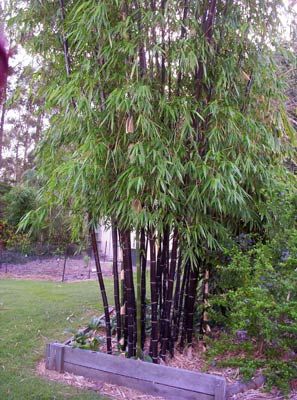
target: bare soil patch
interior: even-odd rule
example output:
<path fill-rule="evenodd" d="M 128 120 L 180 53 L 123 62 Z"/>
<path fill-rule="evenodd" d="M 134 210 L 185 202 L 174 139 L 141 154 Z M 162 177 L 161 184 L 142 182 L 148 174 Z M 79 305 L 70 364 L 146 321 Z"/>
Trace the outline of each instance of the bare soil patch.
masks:
<path fill-rule="evenodd" d="M 61 281 L 63 271 L 64 259 L 56 257 L 48 257 L 50 258 L 30 259 L 24 263 L 0 263 L 0 279 L 10 278 L 15 279 L 44 280 L 57 281 Z M 67 259 L 65 271 L 65 281 L 78 281 L 90 279 L 96 279 L 95 264 L 93 260 L 91 260 L 87 268 L 82 257 L 72 257 Z M 102 269 L 104 276 L 112 276 L 112 266 L 110 262 L 102 262 Z"/>

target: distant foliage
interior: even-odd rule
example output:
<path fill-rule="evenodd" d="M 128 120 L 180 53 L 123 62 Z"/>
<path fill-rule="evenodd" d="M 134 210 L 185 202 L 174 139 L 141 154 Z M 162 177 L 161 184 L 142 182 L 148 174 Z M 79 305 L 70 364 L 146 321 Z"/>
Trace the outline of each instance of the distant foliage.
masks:
<path fill-rule="evenodd" d="M 27 234 L 23 233 L 16 233 L 15 228 L 11 226 L 5 221 L 0 219 L 0 250 L 3 249 L 18 251 L 18 252 L 25 253 L 29 252 L 31 249 L 31 241 Z"/>
<path fill-rule="evenodd" d="M 13 188 L 9 191 L 5 197 L 6 203 L 5 216 L 9 224 L 16 227 L 20 221 L 27 213 L 35 208 L 36 204 L 36 198 L 37 192 L 35 188 L 23 185 L 20 185 Z"/>
<path fill-rule="evenodd" d="M 5 195 L 11 188 L 9 185 L 4 182 L 0 182 L 0 218 L 1 218 L 5 217 L 3 215 L 6 202 L 4 197 Z"/>

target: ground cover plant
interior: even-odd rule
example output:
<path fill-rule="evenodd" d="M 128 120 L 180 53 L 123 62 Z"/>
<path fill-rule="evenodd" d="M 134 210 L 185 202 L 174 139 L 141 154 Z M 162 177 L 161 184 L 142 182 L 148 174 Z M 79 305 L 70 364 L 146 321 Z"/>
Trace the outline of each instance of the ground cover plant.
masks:
<path fill-rule="evenodd" d="M 102 305 L 98 305 L 97 290 L 95 282 L 80 282 L 64 285 L 51 282 L 10 280 L 0 280 L 0 314 L 1 318 L 0 331 L 0 398 L 7 400 L 29 400 L 64 399 L 68 398 L 75 399 L 104 399 L 97 393 L 92 393 L 49 381 L 37 376 L 35 371 L 36 365 L 44 356 L 45 344 L 52 341 L 65 340 L 69 337 L 64 334 L 64 329 L 71 325 L 76 326 L 86 323 L 90 315 L 102 313 Z M 81 298 L 84 298 L 84 306 L 81 305 Z M 112 284 L 107 281 L 107 289 Z"/>

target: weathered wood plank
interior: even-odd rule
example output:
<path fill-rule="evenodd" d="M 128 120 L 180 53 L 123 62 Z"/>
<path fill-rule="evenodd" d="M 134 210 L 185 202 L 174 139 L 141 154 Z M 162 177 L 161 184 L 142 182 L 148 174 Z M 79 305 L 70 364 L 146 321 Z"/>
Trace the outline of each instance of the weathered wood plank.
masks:
<path fill-rule="evenodd" d="M 51 370 L 55 370 L 59 372 L 63 372 L 64 356 L 65 345 L 58 343 L 54 343 L 46 346 L 46 368 Z"/>
<path fill-rule="evenodd" d="M 96 381 L 105 382 L 131 388 L 155 396 L 163 397 L 169 400 L 214 400 L 214 396 L 182 389 L 176 387 L 163 385 L 155 382 L 151 382 L 143 380 L 115 374 L 108 372 L 98 370 L 88 367 L 81 366 L 65 362 L 64 365 L 64 370 L 67 372 L 83 376 Z"/>
<path fill-rule="evenodd" d="M 56 353 L 55 354 L 55 367 L 56 371 L 61 373 L 64 372 L 64 354 L 65 346 L 61 344 L 59 344 L 55 346 Z"/>
<path fill-rule="evenodd" d="M 112 356 L 102 353 L 72 348 L 66 346 L 64 356 L 65 362 L 95 369 L 106 372 L 113 373 L 123 376 L 138 379 L 143 379 L 165 385 L 178 387 L 182 389 L 209 394 L 214 396 L 216 391 L 217 384 L 221 384 L 223 388 L 226 384 L 224 378 L 175 368 L 157 365 L 140 361 L 125 359 L 126 358 Z"/>
<path fill-rule="evenodd" d="M 215 395 L 214 399 L 217 400 L 225 400 L 226 398 L 226 381 L 223 382 L 221 381 L 219 382 L 217 382 L 215 389 Z"/>
<path fill-rule="evenodd" d="M 45 365 L 46 369 L 53 369 L 51 368 L 50 367 L 50 346 L 52 345 L 48 344 L 46 345 L 45 360 Z"/>
<path fill-rule="evenodd" d="M 59 343 L 54 343 L 46 346 L 46 368 L 55 370 L 60 372 L 67 371 L 97 380 L 125 386 L 139 390 L 143 392 L 157 396 L 161 396 L 169 400 L 226 400 L 226 382 L 224 378 L 217 376 L 164 366 L 108 355 L 103 353 L 69 347 Z"/>

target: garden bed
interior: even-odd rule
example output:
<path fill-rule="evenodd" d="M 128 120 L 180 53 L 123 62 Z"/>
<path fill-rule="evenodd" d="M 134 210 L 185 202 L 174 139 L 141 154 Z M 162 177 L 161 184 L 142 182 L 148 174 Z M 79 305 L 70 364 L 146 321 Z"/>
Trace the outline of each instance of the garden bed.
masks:
<path fill-rule="evenodd" d="M 87 382 L 93 381 L 95 386 L 100 383 L 102 387 L 109 384 L 108 391 L 111 387 L 113 392 L 118 392 L 118 388 L 124 386 L 133 392 L 142 391 L 147 394 L 143 399 L 157 398 L 174 399 L 180 397 L 184 399 L 202 400 L 217 399 L 246 399 L 250 398 L 257 399 L 263 398 L 280 400 L 284 398 L 277 389 L 274 393 L 263 393 L 259 388 L 263 386 L 265 379 L 259 371 L 253 379 L 246 381 L 239 380 L 239 368 L 219 367 L 220 362 L 236 354 L 237 349 L 217 357 L 210 363 L 204 355 L 206 350 L 206 344 L 202 341 L 195 340 L 192 347 L 182 351 L 176 344 L 173 358 L 169 357 L 165 362 L 160 358 L 161 366 L 147 362 L 125 358 L 125 352 L 119 350 L 116 337 L 112 335 L 112 352 L 118 356 L 111 356 L 106 354 L 105 326 L 105 316 L 93 317 L 87 328 L 78 330 L 69 330 L 75 335 L 63 343 L 54 343 L 47 346 L 46 369 L 70 375 L 75 379 L 79 377 Z M 151 361 L 149 354 L 149 340 L 145 341 L 143 357 L 145 361 Z M 112 318 L 115 314 L 114 307 L 110 307 L 109 312 Z M 244 353 L 244 346 L 239 347 Z M 125 399 L 124 395 L 116 398 Z M 293 393 L 290 399 L 295 399 Z"/>
<path fill-rule="evenodd" d="M 224 400 L 226 397 L 226 382 L 225 378 L 213 375 L 206 374 L 149 363 L 137 360 L 127 359 L 122 357 L 112 356 L 99 352 L 74 348 L 69 345 L 58 343 L 47 344 L 46 357 L 46 368 L 50 370 L 73 373 L 87 378 L 124 386 L 138 390 L 151 395 L 164 397 L 166 399 L 205 400 Z"/>

